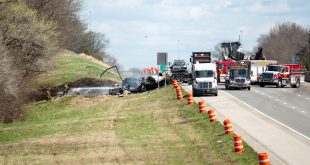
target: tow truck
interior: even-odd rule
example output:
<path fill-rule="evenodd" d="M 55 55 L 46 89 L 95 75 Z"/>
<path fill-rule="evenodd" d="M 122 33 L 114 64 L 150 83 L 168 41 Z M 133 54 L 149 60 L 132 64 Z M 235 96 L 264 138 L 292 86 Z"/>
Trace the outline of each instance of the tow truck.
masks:
<path fill-rule="evenodd" d="M 174 60 L 174 61 L 170 67 L 171 77 L 172 79 L 176 79 L 180 81 L 181 82 L 189 82 L 190 78 L 191 78 L 190 75 L 189 70 L 188 72 L 188 67 L 185 61 L 183 60 Z M 171 64 L 170 62 L 169 64 Z"/>

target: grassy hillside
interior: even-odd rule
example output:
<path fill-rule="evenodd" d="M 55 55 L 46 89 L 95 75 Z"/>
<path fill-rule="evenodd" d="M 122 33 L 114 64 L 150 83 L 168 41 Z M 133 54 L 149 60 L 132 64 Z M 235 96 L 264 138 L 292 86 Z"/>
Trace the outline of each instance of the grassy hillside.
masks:
<path fill-rule="evenodd" d="M 90 98 L 77 96 L 68 96 L 48 102 L 43 101 L 31 104 L 26 107 L 28 116 L 26 121 L 9 124 L 0 124 L 0 162 L 5 162 L 9 164 L 124 164 L 242 164 L 246 165 L 257 164 L 257 153 L 245 144 L 245 153 L 233 153 L 233 146 L 232 135 L 225 135 L 223 127 L 220 123 L 210 123 L 207 114 L 198 113 L 198 106 L 186 106 L 186 100 L 182 101 L 176 100 L 174 90 L 171 86 L 166 88 L 122 98 L 114 96 L 103 96 Z"/>
<path fill-rule="evenodd" d="M 41 86 L 58 86 L 63 84 L 66 82 L 74 82 L 81 79 L 86 78 L 100 79 L 99 77 L 103 70 L 107 68 L 107 65 L 101 64 L 93 59 L 87 58 L 85 56 L 81 56 L 72 52 L 66 51 L 62 51 L 56 55 L 51 61 L 52 67 L 48 71 L 37 78 L 38 84 Z M 120 81 L 117 74 L 113 70 L 109 70 L 102 78 L 104 80 Z"/>

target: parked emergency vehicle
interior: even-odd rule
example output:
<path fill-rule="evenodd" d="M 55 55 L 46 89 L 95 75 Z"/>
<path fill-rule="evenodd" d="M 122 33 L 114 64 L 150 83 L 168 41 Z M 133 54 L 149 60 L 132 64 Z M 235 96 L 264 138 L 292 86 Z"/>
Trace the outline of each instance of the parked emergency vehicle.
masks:
<path fill-rule="evenodd" d="M 259 83 L 260 87 L 264 87 L 266 85 L 275 85 L 277 88 L 282 87 L 289 85 L 294 88 L 298 88 L 300 86 L 300 82 L 303 82 L 305 77 L 305 70 L 303 66 L 298 64 L 283 64 L 279 65 L 268 65 L 265 71 L 261 75 L 259 79 Z"/>
<path fill-rule="evenodd" d="M 275 60 L 245 60 L 244 62 L 248 63 L 249 64 L 251 69 L 250 74 L 250 78 L 251 84 L 255 84 L 258 83 L 258 80 L 261 74 L 262 73 L 263 73 L 267 66 L 271 64 L 277 64 L 277 61 Z"/>
<path fill-rule="evenodd" d="M 227 60 L 229 61 L 218 61 L 216 62 L 217 70 L 217 79 L 219 83 L 224 82 L 225 82 L 225 79 L 227 75 L 228 68 L 232 66 L 235 66 L 236 65 L 236 61 L 232 60 Z"/>

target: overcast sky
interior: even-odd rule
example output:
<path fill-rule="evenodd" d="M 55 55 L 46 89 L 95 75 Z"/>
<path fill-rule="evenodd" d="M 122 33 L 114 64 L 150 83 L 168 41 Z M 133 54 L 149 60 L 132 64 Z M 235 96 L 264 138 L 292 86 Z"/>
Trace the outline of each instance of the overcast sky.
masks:
<path fill-rule="evenodd" d="M 241 33 L 242 39 L 243 49 L 251 52 L 257 44 L 256 40 L 260 35 L 268 32 L 271 27 L 278 23 L 287 22 L 294 22 L 310 29 L 310 0 L 262 0 L 258 1 L 248 0 L 84 0 L 85 5 L 81 14 L 82 19 L 89 23 L 91 10 L 91 30 L 104 33 L 111 40 L 110 47 L 106 50 L 117 58 L 120 64 L 126 69 L 134 67 L 142 68 L 145 67 L 156 66 L 156 56 L 157 52 L 167 52 L 169 57 L 169 61 L 179 58 L 188 60 L 192 51 L 212 51 L 217 44 L 222 41 L 236 41 Z"/>

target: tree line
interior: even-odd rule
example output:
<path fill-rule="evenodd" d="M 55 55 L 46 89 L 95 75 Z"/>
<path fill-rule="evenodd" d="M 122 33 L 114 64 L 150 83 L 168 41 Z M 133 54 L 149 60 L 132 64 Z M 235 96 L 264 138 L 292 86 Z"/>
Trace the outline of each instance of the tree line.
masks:
<path fill-rule="evenodd" d="M 80 0 L 0 0 L 0 75 L 0 122 L 11 122 L 17 119 L 22 119 L 21 106 L 30 99 L 31 93 L 34 89 L 31 81 L 33 77 L 47 71 L 48 67 L 48 61 L 61 49 L 67 49 L 79 53 L 83 53 L 90 54 L 100 60 L 108 58 L 111 65 L 115 65 L 118 61 L 104 50 L 109 46 L 109 39 L 102 33 L 87 31 L 87 24 L 80 19 L 78 14 L 81 10 L 84 2 Z"/>
<path fill-rule="evenodd" d="M 276 60 L 280 63 L 292 63 L 293 60 L 295 64 L 301 64 L 305 66 L 308 71 L 310 68 L 310 29 L 306 29 L 306 28 L 302 26 L 292 22 L 286 22 L 284 23 L 280 23 L 273 26 L 267 34 L 262 34 L 258 39 L 258 47 L 263 48 L 264 55 L 268 59 L 272 59 Z"/>

